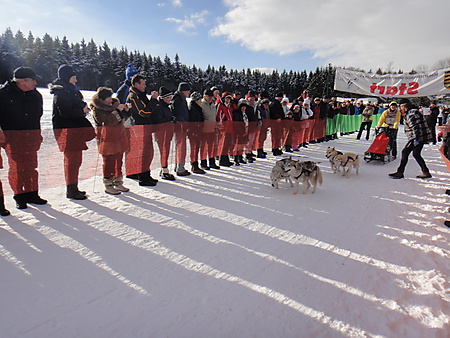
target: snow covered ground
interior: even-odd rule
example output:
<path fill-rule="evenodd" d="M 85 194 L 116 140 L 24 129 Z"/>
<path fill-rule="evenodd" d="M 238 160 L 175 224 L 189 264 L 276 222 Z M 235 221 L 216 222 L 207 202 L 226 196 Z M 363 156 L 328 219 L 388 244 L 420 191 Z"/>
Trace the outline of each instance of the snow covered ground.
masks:
<path fill-rule="evenodd" d="M 449 216 L 447 190 L 450 176 L 435 145 L 425 146 L 423 154 L 434 178 L 426 180 L 415 179 L 420 169 L 413 159 L 409 163 L 403 180 L 391 180 L 386 175 L 397 168 L 399 160 L 384 165 L 380 163 L 362 163 L 359 174 L 347 178 L 332 173 L 324 151 L 329 146 L 363 155 L 372 141 L 356 140 L 354 134 L 327 143 L 313 144 L 293 157 L 319 161 L 325 180 L 314 195 L 292 195 L 293 189 L 283 182 L 277 191 L 270 185 L 269 176 L 275 157 L 253 163 L 180 178 L 174 182 L 160 181 L 156 187 L 139 187 L 135 181 L 125 180 L 130 192 L 115 196 L 105 195 L 99 177 L 83 180 L 79 186 L 88 191 L 89 200 L 72 201 L 65 198 L 63 181 L 40 191 L 41 196 L 49 200 L 48 205 L 17 211 L 10 195 L 5 197 L 12 216 L 0 218 L 0 337 L 330 337 L 353 336 L 418 337 L 450 337 L 450 230 L 442 224 Z M 402 129 L 398 140 L 400 152 L 406 140 Z M 48 129 L 50 119 L 48 110 L 42 124 Z M 46 90 L 40 90 L 45 94 L 47 111 L 51 98 Z"/>

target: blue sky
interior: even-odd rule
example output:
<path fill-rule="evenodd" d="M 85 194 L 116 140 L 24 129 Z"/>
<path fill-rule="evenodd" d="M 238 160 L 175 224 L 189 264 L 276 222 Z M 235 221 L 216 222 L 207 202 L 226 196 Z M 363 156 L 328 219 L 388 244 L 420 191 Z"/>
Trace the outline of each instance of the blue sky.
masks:
<path fill-rule="evenodd" d="M 434 67 L 439 60 L 450 58 L 450 42 L 447 25 L 450 1 L 446 0 L 374 0 L 370 1 L 352 0 L 321 0 L 317 1 L 295 0 L 198 0 L 169 0 L 90 1 L 46 0 L 0 0 L 0 27 L 3 33 L 8 26 L 15 32 L 20 29 L 26 36 L 30 30 L 36 37 L 47 33 L 52 36 L 67 37 L 71 43 L 93 38 L 97 45 L 107 41 L 110 47 L 125 47 L 163 58 L 167 54 L 172 60 L 177 52 L 182 62 L 190 66 L 195 65 L 204 69 L 209 64 L 216 67 L 223 65 L 228 69 L 252 69 L 256 68 L 300 71 L 309 70 L 331 63 L 336 66 L 359 67 L 366 70 L 379 68 L 396 70 L 425 69 Z"/>

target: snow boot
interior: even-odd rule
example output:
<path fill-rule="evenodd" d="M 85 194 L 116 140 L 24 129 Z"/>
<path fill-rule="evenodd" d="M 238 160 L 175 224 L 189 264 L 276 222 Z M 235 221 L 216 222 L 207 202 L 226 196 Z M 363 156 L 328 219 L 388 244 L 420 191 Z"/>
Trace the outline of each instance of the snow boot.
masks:
<path fill-rule="evenodd" d="M 220 166 L 224 166 L 229 167 L 233 165 L 233 163 L 229 160 L 229 156 L 227 155 L 222 155 L 220 156 L 220 160 L 219 164 Z"/>
<path fill-rule="evenodd" d="M 70 199 L 81 200 L 83 200 L 87 198 L 83 193 L 78 190 L 77 184 L 70 184 L 66 186 L 66 197 Z"/>
<path fill-rule="evenodd" d="M 113 179 L 113 184 L 114 188 L 122 192 L 126 192 L 130 191 L 130 189 L 126 187 L 123 186 L 123 177 L 116 177 L 114 178 Z"/>
<path fill-rule="evenodd" d="M 215 158 L 213 157 L 214 158 L 210 158 L 209 161 L 209 168 L 214 169 L 220 169 L 220 165 L 219 167 L 215 162 Z"/>
<path fill-rule="evenodd" d="M 25 197 L 25 202 L 39 205 L 43 205 L 47 203 L 47 200 L 43 199 L 38 195 L 38 191 L 34 191 L 27 193 L 23 194 Z"/>
<path fill-rule="evenodd" d="M 105 186 L 105 192 L 112 195 L 117 195 L 121 194 L 121 191 L 115 188 L 114 185 L 113 178 L 103 178 L 103 182 Z"/>
<path fill-rule="evenodd" d="M 205 174 L 206 172 L 198 166 L 198 162 L 196 161 L 195 161 L 191 163 L 192 168 L 192 172 L 198 174 Z"/>
<path fill-rule="evenodd" d="M 17 194 L 13 196 L 14 199 L 16 203 L 16 208 L 19 209 L 25 209 L 27 208 L 27 204 L 25 200 L 25 193 L 20 193 L 22 194 Z"/>
<path fill-rule="evenodd" d="M 255 157 L 260 158 L 266 158 L 266 154 L 264 153 L 263 149 L 257 149 L 257 156 Z"/>
<path fill-rule="evenodd" d="M 157 184 L 158 180 L 152 178 L 150 174 L 150 171 L 146 171 L 139 174 L 139 185 L 142 186 L 154 186 Z"/>
<path fill-rule="evenodd" d="M 9 210 L 6 209 L 4 203 L 4 196 L 0 196 L 0 215 L 2 216 L 6 216 L 10 215 L 10 214 Z"/>
<path fill-rule="evenodd" d="M 210 168 L 207 163 L 207 160 L 205 159 L 203 160 L 201 160 L 201 164 L 200 165 L 201 169 L 206 170 L 210 170 Z"/>

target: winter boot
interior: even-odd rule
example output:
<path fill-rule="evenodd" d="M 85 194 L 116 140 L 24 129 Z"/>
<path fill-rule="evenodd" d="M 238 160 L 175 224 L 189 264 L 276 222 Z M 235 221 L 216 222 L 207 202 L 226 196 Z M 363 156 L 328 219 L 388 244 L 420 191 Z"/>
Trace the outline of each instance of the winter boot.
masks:
<path fill-rule="evenodd" d="M 9 210 L 6 209 L 4 203 L 4 196 L 0 196 L 0 215 L 2 216 L 6 216 L 10 215 L 10 214 Z"/>
<path fill-rule="evenodd" d="M 146 171 L 139 174 L 139 185 L 142 186 L 154 186 L 157 184 L 158 180 L 153 179 L 150 175 L 150 171 Z"/>
<path fill-rule="evenodd" d="M 255 157 L 260 158 L 266 158 L 266 154 L 264 153 L 263 149 L 257 149 L 257 156 Z"/>
<path fill-rule="evenodd" d="M 291 145 L 285 145 L 284 147 L 284 151 L 287 152 L 293 152 Z"/>
<path fill-rule="evenodd" d="M 217 165 L 214 158 L 210 158 L 209 161 L 209 168 L 214 169 L 220 169 L 220 166 Z"/>
<path fill-rule="evenodd" d="M 34 191 L 27 193 L 23 194 L 25 197 L 25 202 L 39 205 L 43 205 L 47 203 L 47 200 L 43 199 L 38 195 L 38 191 Z"/>
<path fill-rule="evenodd" d="M 22 194 L 17 194 L 13 196 L 13 197 L 16 202 L 16 208 L 21 209 L 25 209 L 27 208 L 27 204 L 25 200 L 25 193 L 20 193 Z"/>
<path fill-rule="evenodd" d="M 221 155 L 220 158 L 220 163 L 219 161 L 220 166 L 224 166 L 229 167 L 233 165 L 233 163 L 229 160 L 229 156 L 227 155 Z"/>
<path fill-rule="evenodd" d="M 210 170 L 210 167 L 209 167 L 206 159 L 202 160 L 201 161 L 200 167 L 204 170 Z"/>
<path fill-rule="evenodd" d="M 123 177 L 117 177 L 113 178 L 113 185 L 115 189 L 120 191 L 121 192 L 126 192 L 130 191 L 130 189 L 126 187 L 123 186 Z"/>
<path fill-rule="evenodd" d="M 192 172 L 198 174 L 205 174 L 206 172 L 198 166 L 198 162 L 196 161 L 191 163 L 192 168 Z"/>
<path fill-rule="evenodd" d="M 71 184 L 66 186 L 66 197 L 70 199 L 81 200 L 83 200 L 87 198 L 83 193 L 78 190 L 77 185 L 78 184 Z"/>
<path fill-rule="evenodd" d="M 112 195 L 117 195 L 121 194 L 121 191 L 115 188 L 114 185 L 113 178 L 103 178 L 103 182 L 105 186 L 105 192 Z"/>

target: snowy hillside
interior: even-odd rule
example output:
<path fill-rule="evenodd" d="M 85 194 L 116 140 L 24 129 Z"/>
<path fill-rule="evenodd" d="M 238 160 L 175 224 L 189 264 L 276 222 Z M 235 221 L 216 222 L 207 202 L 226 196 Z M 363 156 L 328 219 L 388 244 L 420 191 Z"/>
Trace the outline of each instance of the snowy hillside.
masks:
<path fill-rule="evenodd" d="M 41 189 L 40 195 L 50 201 L 48 205 L 20 210 L 15 208 L 11 195 L 6 196 L 6 205 L 13 215 L 0 219 L 0 337 L 331 337 L 354 336 L 417 337 L 448 337 L 450 333 L 450 230 L 442 224 L 448 217 L 449 200 L 444 191 L 450 188 L 450 175 L 442 160 L 437 146 L 427 145 L 422 152 L 434 178 L 426 180 L 415 179 L 420 170 L 414 160 L 409 161 L 403 180 L 391 180 L 386 176 L 397 168 L 399 160 L 384 165 L 380 163 L 362 163 L 358 177 L 354 173 L 348 178 L 332 173 L 324 152 L 328 146 L 362 154 L 372 142 L 357 139 L 355 133 L 327 143 L 313 144 L 293 156 L 297 158 L 319 161 L 325 181 L 314 195 L 292 195 L 293 189 L 283 182 L 277 191 L 270 185 L 269 174 L 277 158 L 273 157 L 253 163 L 180 178 L 173 182 L 160 181 L 156 187 L 140 187 L 135 181 L 125 180 L 130 192 L 115 196 L 105 194 L 99 177 L 88 178 L 79 184 L 90 195 L 86 201 L 66 200 L 64 182 Z M 400 151 L 407 140 L 400 129 L 398 142 Z M 48 91 L 40 90 L 45 96 L 47 110 L 51 101 Z M 51 129 L 48 110 L 42 124 Z M 2 169 L 4 187 L 8 185 Z"/>

